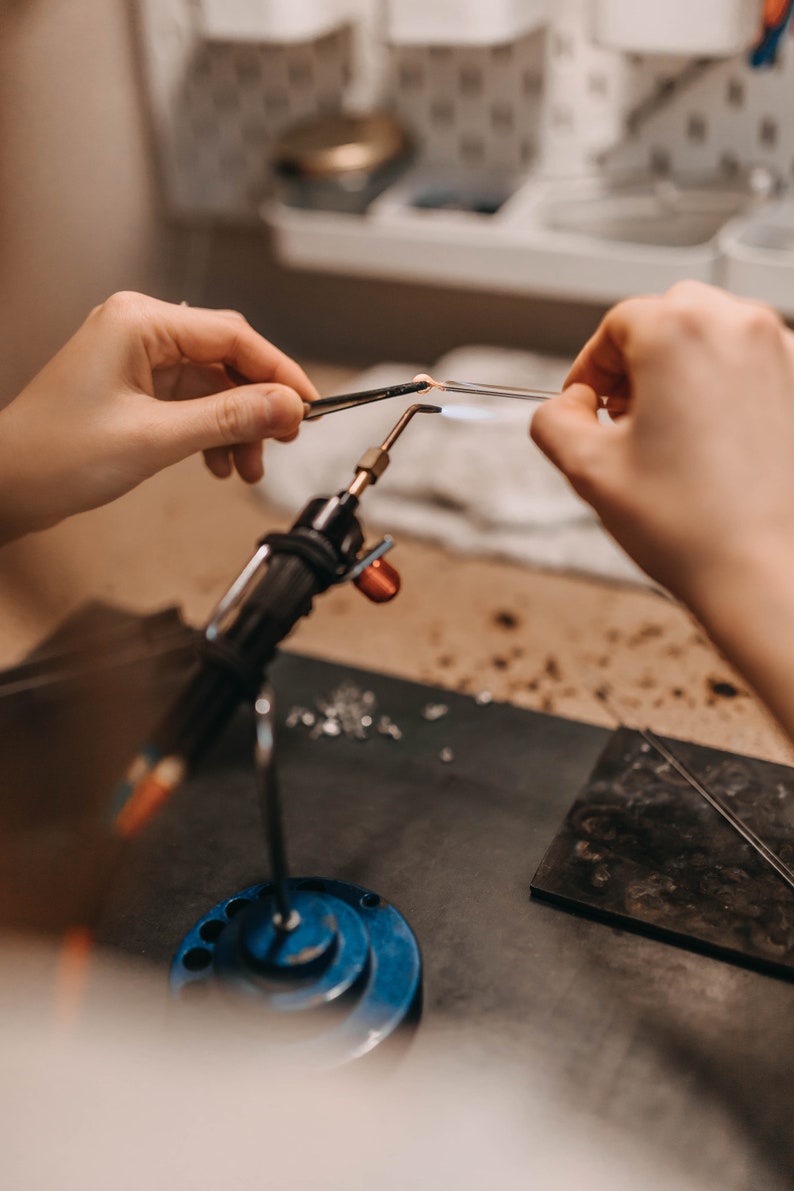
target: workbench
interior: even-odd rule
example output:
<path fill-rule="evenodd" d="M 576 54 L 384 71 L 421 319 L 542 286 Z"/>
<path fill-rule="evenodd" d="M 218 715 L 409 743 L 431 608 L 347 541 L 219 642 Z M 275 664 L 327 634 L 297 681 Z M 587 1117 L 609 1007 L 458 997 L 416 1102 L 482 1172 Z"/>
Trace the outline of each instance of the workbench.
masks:
<path fill-rule="evenodd" d="M 509 895 L 527 907 L 518 916 L 529 934 L 521 962 L 534 967 L 536 987 L 502 990 L 494 1019 L 482 1023 L 495 1048 L 514 1047 L 514 1033 L 500 1043 L 499 1006 L 508 1005 L 513 1032 L 526 1004 L 526 1043 L 555 1079 L 574 1088 L 577 1106 L 634 1135 L 644 1129 L 661 1148 L 679 1146 L 685 1168 L 727 1191 L 783 1191 L 791 1164 L 791 1097 L 786 1076 L 794 1018 L 794 990 L 789 983 L 527 902 L 528 881 L 577 790 L 568 799 L 538 799 L 536 823 L 528 822 L 521 881 Z M 684 610 L 650 590 L 450 554 L 418 541 L 400 540 L 391 557 L 403 576 L 403 591 L 393 605 L 373 606 L 349 585 L 326 594 L 290 643 L 303 654 L 470 694 L 488 689 L 495 700 L 610 730 L 616 723 L 596 692 L 608 683 L 625 715 L 666 735 L 791 764 L 794 751 L 742 680 L 717 653 Z M 236 479 L 219 483 L 196 458 L 172 468 L 117 502 L 5 548 L 0 555 L 0 664 L 16 662 L 73 610 L 93 599 L 145 614 L 178 603 L 189 623 L 200 625 L 265 531 L 288 526 L 296 510 L 276 510 Z M 428 958 L 431 976 L 450 1004 L 433 1006 L 435 1033 L 458 1028 L 450 972 L 437 952 Z M 566 724 L 538 717 L 528 739 L 566 751 Z M 433 936 L 431 904 L 419 891 L 407 907 L 422 937 Z M 321 391 L 346 382 L 344 370 L 308 369 Z M 370 859 L 374 875 L 391 870 L 382 842 Z M 474 914 L 471 939 L 498 943 L 500 932 L 486 934 Z M 296 851 L 312 855 L 303 827 L 295 840 Z M 361 830 L 347 850 L 363 856 Z M 591 731 L 594 758 L 606 734 Z M 585 780 L 571 759 L 572 782 Z M 497 820 L 481 838 L 495 840 Z M 398 864 L 394 882 L 408 880 Z M 481 973 L 475 992 L 488 988 Z"/>

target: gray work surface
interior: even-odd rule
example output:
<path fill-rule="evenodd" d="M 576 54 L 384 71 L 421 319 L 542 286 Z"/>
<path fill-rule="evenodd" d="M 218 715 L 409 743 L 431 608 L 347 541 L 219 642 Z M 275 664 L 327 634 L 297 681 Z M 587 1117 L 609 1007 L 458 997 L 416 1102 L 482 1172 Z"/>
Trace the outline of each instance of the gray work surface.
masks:
<path fill-rule="evenodd" d="M 425 967 L 425 1009 L 413 1050 L 432 1040 L 525 1064 L 528 1078 L 556 1083 L 571 1106 L 659 1149 L 708 1185 L 730 1191 L 776 1191 L 793 1185 L 792 1062 L 794 986 L 781 980 L 567 913 L 529 898 L 529 881 L 609 737 L 605 730 L 501 704 L 478 705 L 468 697 L 288 654 L 273 669 L 280 717 L 279 756 L 292 873 L 296 876 L 326 876 L 370 887 L 403 911 L 421 943 Z M 268 876 L 250 756 L 251 719 L 241 712 L 210 754 L 139 841 L 116 882 L 104 919 L 103 942 L 146 956 L 164 971 L 184 932 L 218 900 Z M 403 729 L 401 742 L 377 735 L 362 743 L 342 738 L 310 740 L 305 729 L 282 726 L 291 705 L 312 703 L 346 678 L 375 692 L 380 709 Z M 449 716 L 432 723 L 421 718 L 421 707 L 431 699 L 449 704 Z M 438 759 L 444 746 L 455 753 L 450 765 Z"/>

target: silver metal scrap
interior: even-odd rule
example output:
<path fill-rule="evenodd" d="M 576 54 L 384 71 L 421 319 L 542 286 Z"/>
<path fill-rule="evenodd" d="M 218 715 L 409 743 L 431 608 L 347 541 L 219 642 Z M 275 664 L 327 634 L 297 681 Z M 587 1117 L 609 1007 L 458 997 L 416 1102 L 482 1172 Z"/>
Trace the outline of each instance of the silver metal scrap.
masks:
<path fill-rule="evenodd" d="M 290 709 L 286 719 L 286 724 L 288 728 L 293 728 L 299 725 L 306 727 L 313 727 L 316 721 L 316 714 L 311 710 L 303 706 L 295 706 Z"/>
<path fill-rule="evenodd" d="M 377 720 L 377 732 L 381 735 L 387 736 L 398 741 L 402 739 L 402 731 L 397 724 L 392 721 L 390 717 L 383 715 Z"/>
<path fill-rule="evenodd" d="M 398 741 L 403 737 L 402 729 L 387 716 L 376 716 L 377 699 L 373 691 L 361 689 L 349 682 L 344 682 L 328 694 L 319 696 L 315 700 L 315 709 L 297 705 L 291 708 L 285 721 L 289 728 L 303 727 L 310 729 L 310 739 L 344 737 L 359 741 L 367 740 L 374 731 Z"/>
<path fill-rule="evenodd" d="M 449 709 L 447 705 L 442 703 L 436 703 L 430 702 L 425 705 L 421 712 L 422 717 L 427 721 L 432 722 L 439 720 L 448 714 Z"/>

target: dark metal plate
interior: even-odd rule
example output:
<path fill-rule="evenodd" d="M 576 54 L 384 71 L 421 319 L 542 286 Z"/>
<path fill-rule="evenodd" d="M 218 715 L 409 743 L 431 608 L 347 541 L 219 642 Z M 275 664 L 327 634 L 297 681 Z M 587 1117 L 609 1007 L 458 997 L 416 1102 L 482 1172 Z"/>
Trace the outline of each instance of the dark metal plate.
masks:
<path fill-rule="evenodd" d="M 612 737 L 533 878 L 532 893 L 569 909 L 794 979 L 794 892 L 639 734 L 623 728 Z M 787 767 L 676 741 L 667 741 L 678 757 L 788 864 L 794 863 L 794 771 Z"/>

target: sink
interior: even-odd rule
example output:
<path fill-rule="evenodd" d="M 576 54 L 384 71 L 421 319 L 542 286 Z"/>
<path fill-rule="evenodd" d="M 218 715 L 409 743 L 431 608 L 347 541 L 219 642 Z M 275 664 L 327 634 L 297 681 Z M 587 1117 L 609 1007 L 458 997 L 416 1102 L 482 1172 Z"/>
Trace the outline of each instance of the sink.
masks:
<path fill-rule="evenodd" d="M 747 211 L 764 197 L 747 184 L 719 179 L 712 183 L 688 183 L 666 178 L 647 179 L 620 183 L 595 181 L 590 186 L 575 184 L 573 196 L 568 188 L 559 187 L 554 198 L 546 197 L 538 214 L 545 227 L 557 231 L 587 236 L 600 240 L 676 248 L 686 248 L 704 244 L 713 239 L 728 220 Z"/>

